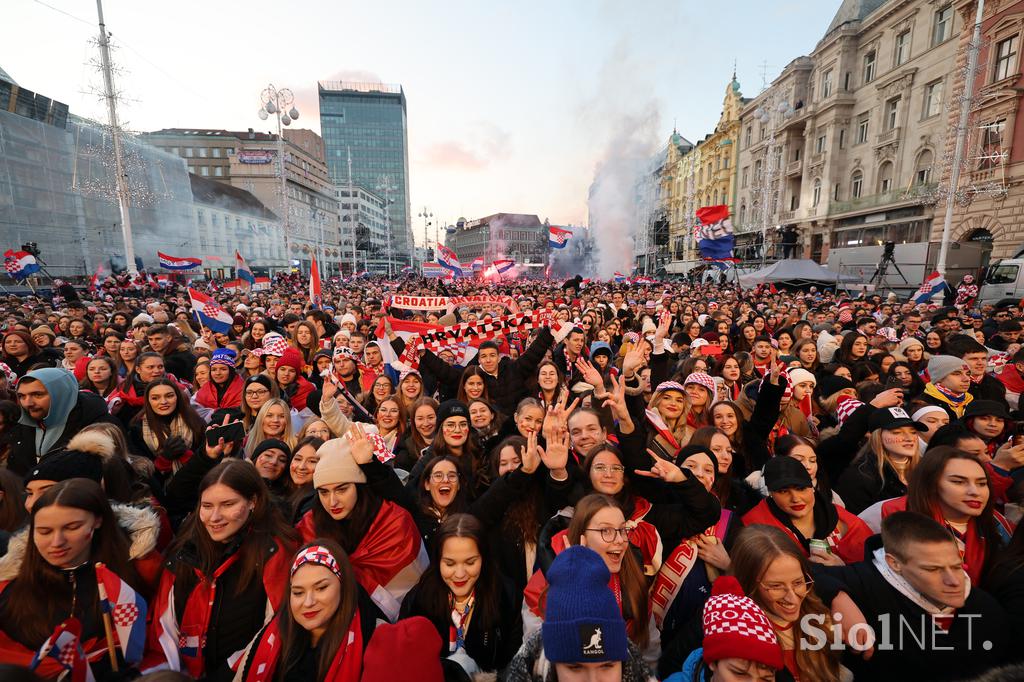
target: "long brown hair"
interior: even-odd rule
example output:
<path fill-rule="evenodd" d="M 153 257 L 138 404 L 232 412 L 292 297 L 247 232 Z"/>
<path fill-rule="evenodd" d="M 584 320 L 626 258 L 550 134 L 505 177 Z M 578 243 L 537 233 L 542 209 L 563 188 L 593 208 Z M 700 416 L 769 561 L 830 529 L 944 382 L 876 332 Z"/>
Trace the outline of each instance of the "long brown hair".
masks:
<path fill-rule="evenodd" d="M 240 574 L 234 595 L 242 594 L 252 581 L 261 575 L 266 563 L 272 555 L 269 548 L 280 541 L 290 548 L 295 543 L 295 530 L 285 523 L 264 482 L 253 465 L 246 461 L 235 459 L 227 459 L 218 464 L 205 475 L 199 483 L 198 494 L 199 501 L 195 510 L 184 523 L 168 549 L 166 556 L 174 558 L 179 551 L 188 548 L 193 550 L 196 557 L 196 567 L 205 575 L 209 576 L 217 569 L 222 553 L 218 544 L 212 539 L 199 517 L 203 493 L 214 485 L 222 484 L 253 503 L 253 509 L 245 525 L 239 532 L 245 539 L 238 550 Z M 174 561 L 175 593 L 188 594 L 195 585 L 198 579 L 191 564 L 185 561 Z"/>
<path fill-rule="evenodd" d="M 0 623 L 16 623 L 21 640 L 39 645 L 52 634 L 54 627 L 67 616 L 68 610 L 74 599 L 71 584 L 60 569 L 53 566 L 39 553 L 34 540 L 36 514 L 42 509 L 51 506 L 61 506 L 83 510 L 99 518 L 101 523 L 92 536 L 89 563 L 102 562 L 113 572 L 138 591 L 146 592 L 131 562 L 129 538 L 120 527 L 100 484 L 88 479 L 74 478 L 57 483 L 46 491 L 34 504 L 28 529 L 28 540 L 24 558 L 15 579 L 6 590 L 7 601 L 5 609 L 0 614 Z M 93 605 L 95 615 L 99 617 L 99 602 Z"/>
<path fill-rule="evenodd" d="M 135 418 L 141 423 L 143 419 L 155 435 L 160 446 L 172 435 L 170 426 L 175 417 L 181 417 L 191 433 L 192 439 L 190 446 L 197 449 L 203 442 L 206 424 L 191 406 L 188 398 L 177 383 L 167 378 L 159 378 L 146 385 L 144 393 L 143 408 Z M 172 388 L 176 397 L 176 403 L 174 413 L 168 417 L 157 415 L 150 404 L 148 396 L 153 389 L 160 386 L 167 386 Z"/>
<path fill-rule="evenodd" d="M 540 486 L 535 484 L 534 477 L 530 477 L 528 491 L 510 504 L 503 515 L 501 527 L 504 531 L 511 533 L 524 543 L 536 543 L 539 531 L 538 510 L 543 510 L 543 492 Z M 492 451 L 490 458 L 490 468 L 494 481 L 498 478 L 501 450 L 511 446 L 522 461 L 527 444 L 526 438 L 518 435 L 505 437 Z"/>
<path fill-rule="evenodd" d="M 27 514 L 24 504 L 25 497 L 24 492 L 24 486 L 21 477 L 3 467 L 0 471 L 0 491 L 4 495 L 0 501 L 0 531 L 13 532 L 20 527 Z"/>
<path fill-rule="evenodd" d="M 292 333 L 290 341 L 292 346 L 297 349 L 303 358 L 304 364 L 312 365 L 316 354 L 320 350 L 319 345 L 320 336 L 315 325 L 306 320 L 301 320 L 297 324 Z M 304 347 L 299 343 L 297 333 L 300 326 L 305 328 L 311 333 L 311 340 L 309 347 Z"/>
<path fill-rule="evenodd" d="M 630 546 L 630 551 L 623 552 L 623 559 L 619 574 L 622 597 L 622 615 L 629 623 L 628 629 L 631 640 L 642 650 L 646 647 L 650 637 L 649 628 L 649 602 L 646 579 L 641 566 Z M 591 494 L 584 497 L 576 504 L 574 514 L 567 531 L 567 537 L 570 545 L 578 545 L 596 513 L 605 508 L 613 507 L 622 510 L 621 505 L 612 497 L 600 494 Z"/>
<path fill-rule="evenodd" d="M 949 462 L 955 459 L 967 460 L 977 465 L 988 482 L 989 496 L 980 514 L 971 520 L 975 525 L 979 535 L 984 538 L 984 570 L 991 566 L 994 551 L 999 545 L 994 514 L 994 497 L 988 472 L 975 456 L 959 450 L 951 446 L 938 446 L 927 451 L 927 456 L 922 458 L 908 478 L 906 509 L 933 518 L 942 523 L 938 500 L 939 496 L 938 487 L 944 471 Z"/>
<path fill-rule="evenodd" d="M 737 538 L 731 551 L 731 570 L 746 594 L 768 613 L 768 605 L 763 602 L 759 588 L 764 575 L 771 563 L 781 557 L 790 557 L 799 562 L 803 574 L 808 580 L 811 576 L 810 565 L 801 548 L 780 528 L 766 525 L 752 525 L 743 529 Z M 826 647 L 817 652 L 801 645 L 799 639 L 794 644 L 796 663 L 802 682 L 829 682 L 839 678 L 839 663 L 835 654 Z M 820 625 L 824 631 L 831 632 L 832 624 L 829 610 L 811 587 L 801 603 L 798 621 L 811 614 L 821 618 Z M 798 638 L 800 634 L 797 628 L 793 635 Z"/>
<path fill-rule="evenodd" d="M 339 578 L 341 599 L 335 612 L 325 625 L 325 630 L 316 648 L 317 674 L 315 679 L 322 680 L 326 678 L 337 651 L 346 638 L 358 605 L 358 589 L 355 576 L 347 554 L 336 542 L 327 538 L 318 538 L 298 549 L 296 557 L 310 547 L 321 546 L 328 550 L 334 557 L 341 574 Z M 295 621 L 288 596 L 291 588 L 291 576 L 286 595 L 278 612 L 278 618 L 281 652 L 274 679 L 282 682 L 299 662 L 304 654 L 312 647 L 310 632 Z"/>
<path fill-rule="evenodd" d="M 433 411 L 436 419 L 439 403 L 432 398 L 426 397 L 421 397 L 412 404 L 409 411 L 410 433 L 410 438 L 417 451 L 408 453 L 413 460 L 418 460 L 423 450 L 429 446 L 431 443 L 422 437 L 415 425 L 415 417 L 420 408 L 424 406 L 430 407 Z M 435 422 L 435 433 L 439 429 L 439 425 Z"/>
<path fill-rule="evenodd" d="M 462 375 L 459 380 L 457 395 L 457 400 L 468 404 L 470 398 L 466 395 L 465 384 L 468 379 L 473 376 L 479 377 L 484 384 L 483 392 L 480 397 L 486 401 L 491 403 L 486 381 L 486 376 L 482 369 L 477 365 L 470 365 L 464 370 Z"/>

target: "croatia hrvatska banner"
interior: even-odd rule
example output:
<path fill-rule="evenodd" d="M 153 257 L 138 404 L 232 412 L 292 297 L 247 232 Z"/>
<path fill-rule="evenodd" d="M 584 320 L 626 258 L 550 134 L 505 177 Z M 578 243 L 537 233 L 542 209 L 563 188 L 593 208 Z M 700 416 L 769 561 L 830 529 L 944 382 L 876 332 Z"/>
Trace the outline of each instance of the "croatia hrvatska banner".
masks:
<path fill-rule="evenodd" d="M 516 302 L 511 296 L 483 295 L 449 297 L 437 296 L 426 296 L 394 295 L 385 298 L 382 305 L 384 309 L 391 308 L 406 310 L 447 310 L 454 307 L 464 306 L 493 305 L 502 305 L 511 312 L 519 312 L 519 308 Z"/>

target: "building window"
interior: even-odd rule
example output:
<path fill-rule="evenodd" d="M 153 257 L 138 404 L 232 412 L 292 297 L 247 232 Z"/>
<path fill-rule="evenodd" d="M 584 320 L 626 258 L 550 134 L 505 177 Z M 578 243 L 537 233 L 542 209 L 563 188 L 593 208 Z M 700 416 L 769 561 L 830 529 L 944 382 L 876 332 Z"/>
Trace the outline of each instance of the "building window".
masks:
<path fill-rule="evenodd" d="M 743 167 L 741 175 L 741 188 L 747 188 L 749 179 L 749 167 Z"/>
<path fill-rule="evenodd" d="M 869 129 L 869 116 L 865 114 L 858 119 L 857 125 L 856 144 L 866 143 L 868 139 Z"/>
<path fill-rule="evenodd" d="M 190 147 L 185 147 L 184 150 L 185 154 L 185 158 L 193 158 L 194 154 L 194 150 Z"/>
<path fill-rule="evenodd" d="M 979 164 L 979 170 L 993 169 L 1001 165 L 1003 161 L 1003 141 L 1005 130 L 1006 120 L 1002 119 L 982 126 L 982 147 Z"/>
<path fill-rule="evenodd" d="M 863 175 L 861 171 L 857 171 L 853 173 L 851 181 L 851 199 L 857 199 L 862 196 L 863 186 Z"/>
<path fill-rule="evenodd" d="M 740 225 L 745 225 L 746 219 L 746 215 L 747 209 L 746 204 L 741 204 L 740 209 Z"/>
<path fill-rule="evenodd" d="M 1016 35 L 998 42 L 996 46 L 996 61 L 994 77 L 996 81 L 1007 78 L 1016 72 L 1016 67 L 1018 47 L 1018 37 Z"/>
<path fill-rule="evenodd" d="M 925 185 L 930 182 L 933 163 L 933 153 L 929 150 L 924 150 L 918 157 L 916 165 L 915 183 L 918 185 Z"/>
<path fill-rule="evenodd" d="M 820 204 L 822 184 L 820 179 L 816 179 L 813 184 L 812 189 L 812 206 L 816 207 Z"/>
<path fill-rule="evenodd" d="M 831 69 L 824 72 L 821 79 L 822 93 L 822 99 L 828 98 L 831 94 L 833 85 L 833 73 Z"/>
<path fill-rule="evenodd" d="M 873 50 L 867 53 L 864 57 L 863 70 L 863 82 L 866 84 L 874 80 L 876 71 L 876 52 Z"/>
<path fill-rule="evenodd" d="M 923 118 L 929 118 L 937 115 L 941 112 L 943 89 L 943 81 L 940 80 L 927 84 L 925 88 L 923 114 Z"/>
<path fill-rule="evenodd" d="M 910 54 L 910 40 L 911 36 L 910 31 L 904 31 L 896 35 L 894 53 L 894 65 L 899 66 L 906 62 L 909 58 Z"/>
<path fill-rule="evenodd" d="M 761 182 L 762 171 L 763 165 L 762 160 L 759 159 L 755 161 L 754 172 L 754 178 L 755 182 Z"/>
<path fill-rule="evenodd" d="M 841 186 L 839 183 L 835 183 L 833 190 L 833 201 L 840 201 L 840 196 Z"/>
<path fill-rule="evenodd" d="M 730 166 L 730 158 L 727 156 L 722 159 L 722 168 L 727 170 Z"/>
<path fill-rule="evenodd" d="M 889 192 L 892 188 L 893 177 L 893 166 L 892 162 L 886 161 L 879 167 L 878 176 L 878 191 L 881 193 Z"/>
<path fill-rule="evenodd" d="M 221 156 L 221 149 L 217 147 L 213 147 L 211 151 L 212 158 L 220 158 Z"/>
<path fill-rule="evenodd" d="M 205 227 L 206 223 L 205 218 L 205 213 L 203 209 L 197 209 L 197 222 L 199 226 Z"/>
<path fill-rule="evenodd" d="M 751 147 L 752 142 L 752 126 L 747 126 L 745 130 L 745 148 Z"/>
<path fill-rule="evenodd" d="M 207 166 L 201 166 L 199 167 L 200 173 L 200 175 L 204 177 L 208 177 L 209 175 L 209 167 Z"/>
<path fill-rule="evenodd" d="M 840 129 L 838 139 L 838 145 L 840 149 L 845 149 L 845 129 Z"/>
<path fill-rule="evenodd" d="M 198 154 L 200 158 L 207 158 L 208 154 L 208 150 L 204 147 L 199 147 L 198 150 L 199 154 Z"/>
<path fill-rule="evenodd" d="M 222 166 L 215 166 L 214 169 L 214 176 L 217 177 L 223 177 L 224 174 Z"/>
<path fill-rule="evenodd" d="M 816 139 L 815 150 L 816 154 L 821 154 L 825 152 L 827 140 L 827 135 L 821 135 Z"/>
<path fill-rule="evenodd" d="M 935 46 L 949 39 L 952 34 L 953 16 L 953 8 L 951 4 L 936 11 L 934 15 L 934 19 L 932 39 L 932 45 Z"/>
<path fill-rule="evenodd" d="M 897 126 L 900 98 L 896 97 L 887 101 L 885 107 L 885 130 L 892 130 Z"/>

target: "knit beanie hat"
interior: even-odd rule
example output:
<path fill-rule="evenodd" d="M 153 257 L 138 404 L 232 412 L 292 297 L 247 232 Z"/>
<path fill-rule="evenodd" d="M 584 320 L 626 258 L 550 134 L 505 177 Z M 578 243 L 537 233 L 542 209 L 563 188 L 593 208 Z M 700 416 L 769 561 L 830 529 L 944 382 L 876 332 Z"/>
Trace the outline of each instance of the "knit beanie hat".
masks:
<path fill-rule="evenodd" d="M 716 395 L 716 386 L 713 378 L 709 375 L 703 372 L 693 372 L 687 376 L 684 382 L 684 386 L 690 384 L 696 384 L 701 386 L 708 390 L 709 394 L 713 399 Z"/>
<path fill-rule="evenodd" d="M 83 452 L 75 450 L 62 450 L 44 457 L 25 477 L 25 483 L 39 480 L 60 482 L 72 478 L 87 478 L 98 483 L 103 479 L 103 460 L 102 456 L 88 452 Z"/>
<path fill-rule="evenodd" d="M 245 389 L 249 388 L 253 384 L 259 384 L 264 387 L 273 392 L 273 385 L 269 377 L 263 374 L 259 374 L 248 377 L 243 384 Z"/>
<path fill-rule="evenodd" d="M 360 682 L 444 682 L 445 678 L 441 661 L 437 653 L 443 644 L 436 629 L 428 619 L 421 615 L 401 620 L 394 624 L 385 622 L 378 625 L 363 655 L 363 669 Z M 400 660 L 402 665 L 395 665 Z"/>
<path fill-rule="evenodd" d="M 949 355 L 935 355 L 928 362 L 927 371 L 931 381 L 936 382 L 944 378 L 953 372 L 966 367 L 962 359 Z"/>
<path fill-rule="evenodd" d="M 302 355 L 294 348 L 288 347 L 284 352 L 278 362 L 276 367 L 290 367 L 298 373 L 302 373 L 303 361 Z"/>
<path fill-rule="evenodd" d="M 619 607 L 609 586 L 610 574 L 602 558 L 596 552 L 586 547 L 577 545 L 569 547 L 559 554 L 551 565 L 546 576 L 549 583 L 542 634 L 545 657 L 551 662 L 566 663 L 625 661 L 628 657 L 628 643 L 625 624 Z"/>
<path fill-rule="evenodd" d="M 233 349 L 227 348 L 220 348 L 213 351 L 210 361 L 210 365 L 223 365 L 234 368 L 237 355 Z"/>
<path fill-rule="evenodd" d="M 457 400 L 447 400 L 438 407 L 437 421 L 438 427 L 448 418 L 456 416 L 465 417 L 468 421 L 470 417 L 466 404 Z"/>
<path fill-rule="evenodd" d="M 284 441 L 274 438 L 268 438 L 261 441 L 254 449 L 251 458 L 254 462 L 259 455 L 268 450 L 275 449 L 281 450 L 290 460 L 291 454 L 291 450 L 288 445 Z"/>
<path fill-rule="evenodd" d="M 817 387 L 817 379 L 812 373 L 802 368 L 793 368 L 788 370 L 789 380 L 791 386 L 810 381 L 813 386 Z"/>
<path fill-rule="evenodd" d="M 896 352 L 905 357 L 906 352 L 909 348 L 917 346 L 924 348 L 923 342 L 915 336 L 910 336 L 904 339 L 898 344 Z"/>
<path fill-rule="evenodd" d="M 753 600 L 745 596 L 737 579 L 732 576 L 721 576 L 713 583 L 712 594 L 703 607 L 703 657 L 705 662 L 714 662 L 728 658 L 738 658 L 768 665 L 777 670 L 784 666 L 783 654 L 773 627 L 764 612 Z"/>
<path fill-rule="evenodd" d="M 348 438 L 334 438 L 324 443 L 318 450 L 320 458 L 315 468 L 313 478 L 314 488 L 324 485 L 346 483 L 364 483 L 368 480 L 359 466 L 352 457 Z"/>

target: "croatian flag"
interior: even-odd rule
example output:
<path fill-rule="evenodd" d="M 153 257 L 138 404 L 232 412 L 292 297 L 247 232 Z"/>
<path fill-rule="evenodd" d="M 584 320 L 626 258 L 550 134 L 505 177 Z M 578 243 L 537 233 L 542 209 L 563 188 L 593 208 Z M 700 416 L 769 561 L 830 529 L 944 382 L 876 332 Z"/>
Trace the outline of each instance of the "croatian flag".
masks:
<path fill-rule="evenodd" d="M 162 269 L 182 271 L 198 269 L 202 264 L 202 259 L 193 257 L 177 258 L 158 251 L 159 264 Z"/>
<path fill-rule="evenodd" d="M 227 334 L 233 323 L 233 319 L 231 315 L 217 304 L 215 300 L 190 287 L 188 292 L 193 312 L 202 326 L 207 326 L 212 332 Z"/>
<path fill-rule="evenodd" d="M 568 240 L 573 235 L 572 231 L 567 229 L 556 226 L 549 226 L 549 246 L 554 249 L 560 249 L 565 247 Z"/>
<path fill-rule="evenodd" d="M 628 277 L 617 271 L 614 274 L 613 279 L 615 283 L 622 283 L 626 281 Z"/>
<path fill-rule="evenodd" d="M 405 266 L 401 269 L 401 273 L 404 274 L 409 274 L 413 273 L 414 269 L 411 265 L 409 266 Z"/>
<path fill-rule="evenodd" d="M 422 265 L 421 272 L 424 277 L 440 277 L 444 275 L 445 271 L 438 263 L 427 262 Z"/>
<path fill-rule="evenodd" d="M 240 252 L 236 250 L 236 277 L 240 280 L 248 283 L 250 287 L 255 284 L 256 280 L 251 270 Z"/>
<path fill-rule="evenodd" d="M 15 279 L 22 280 L 39 271 L 40 267 L 33 256 L 25 251 L 15 251 L 10 249 L 5 252 L 5 268 L 8 274 Z"/>
<path fill-rule="evenodd" d="M 311 264 L 309 292 L 310 290 L 310 300 L 319 308 L 322 304 L 322 290 L 317 261 L 314 257 Z"/>
<path fill-rule="evenodd" d="M 654 284 L 657 282 L 653 278 L 645 276 L 639 277 L 634 280 L 634 284 Z"/>
<path fill-rule="evenodd" d="M 457 275 L 461 276 L 463 271 L 462 266 L 458 259 L 457 255 L 451 249 L 438 243 L 437 248 L 438 262 L 440 266 L 450 271 L 453 275 Z"/>
<path fill-rule="evenodd" d="M 940 293 L 948 286 L 942 276 L 936 270 L 926 278 L 919 289 L 911 298 L 911 302 L 916 303 L 923 303 L 927 302 L 935 295 Z"/>
<path fill-rule="evenodd" d="M 484 261 L 482 257 L 477 257 L 472 261 L 471 265 L 472 271 L 477 272 L 483 270 L 484 265 Z"/>
<path fill-rule="evenodd" d="M 43 644 L 29 665 L 29 670 L 35 671 L 45 658 L 49 657 L 54 659 L 65 669 L 71 672 L 70 678 L 71 682 L 95 682 L 90 666 L 81 646 L 80 640 L 81 632 L 81 624 L 76 618 L 72 617 L 58 625 L 54 632 Z"/>
<path fill-rule="evenodd" d="M 110 615 L 124 659 L 129 665 L 141 661 L 143 655 L 146 633 L 146 625 L 147 605 L 145 600 L 126 583 L 101 563 L 96 563 L 95 568 L 98 583 L 101 608 Z"/>
<path fill-rule="evenodd" d="M 695 227 L 695 236 L 698 240 L 698 249 L 702 258 L 710 260 L 732 259 L 735 242 L 732 223 L 729 218 L 729 210 L 726 204 L 699 208 L 696 213 L 701 224 Z"/>
<path fill-rule="evenodd" d="M 515 267 L 516 264 L 514 259 L 500 259 L 492 262 L 492 265 L 497 273 L 501 274 Z"/>
<path fill-rule="evenodd" d="M 98 290 L 101 283 L 106 279 L 106 272 L 102 261 L 98 266 L 90 281 L 89 287 L 89 291 L 94 292 Z"/>

